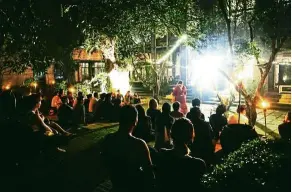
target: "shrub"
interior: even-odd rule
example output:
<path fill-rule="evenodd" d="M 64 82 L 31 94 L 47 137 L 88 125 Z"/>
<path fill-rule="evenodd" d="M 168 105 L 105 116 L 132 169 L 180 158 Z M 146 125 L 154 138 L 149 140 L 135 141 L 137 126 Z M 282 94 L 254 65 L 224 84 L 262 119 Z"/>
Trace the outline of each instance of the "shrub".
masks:
<path fill-rule="evenodd" d="M 205 175 L 202 182 L 208 191 L 255 191 L 285 191 L 290 190 L 290 144 L 278 141 L 264 141 L 257 139 L 242 145 L 242 147 L 228 156 L 223 163 L 214 167 L 213 171 Z"/>

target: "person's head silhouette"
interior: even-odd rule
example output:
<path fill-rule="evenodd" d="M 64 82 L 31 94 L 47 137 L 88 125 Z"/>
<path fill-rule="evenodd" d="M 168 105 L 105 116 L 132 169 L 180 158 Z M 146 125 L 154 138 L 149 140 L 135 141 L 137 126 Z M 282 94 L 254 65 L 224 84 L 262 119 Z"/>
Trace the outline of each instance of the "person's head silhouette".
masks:
<path fill-rule="evenodd" d="M 158 105 L 157 100 L 155 99 L 151 99 L 149 102 L 149 108 L 152 109 L 157 109 Z"/>
<path fill-rule="evenodd" d="M 179 111 L 180 106 L 180 102 L 176 101 L 177 102 L 174 102 L 172 106 L 174 111 Z"/>
<path fill-rule="evenodd" d="M 36 110 L 40 108 L 41 104 L 41 99 L 40 95 L 36 94 L 31 94 L 33 95 L 29 95 L 26 101 L 27 102 L 28 110 Z"/>
<path fill-rule="evenodd" d="M 194 130 L 193 125 L 189 119 L 185 118 L 181 118 L 177 120 L 176 120 L 172 127 L 171 132 L 171 136 L 173 140 L 174 144 L 187 144 L 193 141 L 195 134 L 194 135 Z"/>
<path fill-rule="evenodd" d="M 218 107 L 216 109 L 216 114 L 221 115 L 225 113 L 226 111 L 226 106 L 222 104 L 218 105 Z"/>
<path fill-rule="evenodd" d="M 200 107 L 201 102 L 200 99 L 196 98 L 192 100 L 192 106 L 194 107 L 198 106 L 196 107 Z"/>
<path fill-rule="evenodd" d="M 64 104 L 68 104 L 69 102 L 69 100 L 67 96 L 63 96 L 61 99 L 62 103 Z"/>
<path fill-rule="evenodd" d="M 146 116 L 144 108 L 143 109 L 142 105 L 138 105 L 134 106 L 136 107 L 138 114 L 138 116 L 139 118 L 144 117 Z"/>
<path fill-rule="evenodd" d="M 171 107 L 169 103 L 164 103 L 162 106 L 162 112 L 166 114 L 169 114 L 171 111 Z"/>
<path fill-rule="evenodd" d="M 138 113 L 135 107 L 131 105 L 126 105 L 122 107 L 120 113 L 120 118 L 119 122 L 120 126 L 119 127 L 119 131 L 123 132 L 132 133 L 133 130 L 137 123 L 138 119 Z"/>

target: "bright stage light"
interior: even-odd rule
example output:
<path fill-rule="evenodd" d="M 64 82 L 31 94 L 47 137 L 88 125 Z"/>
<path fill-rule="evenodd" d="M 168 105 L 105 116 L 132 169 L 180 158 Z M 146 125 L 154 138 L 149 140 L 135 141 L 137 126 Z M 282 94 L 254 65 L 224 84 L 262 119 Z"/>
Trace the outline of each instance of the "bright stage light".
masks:
<path fill-rule="evenodd" d="M 127 94 L 125 93 L 130 90 L 129 77 L 129 73 L 126 71 L 118 71 L 115 69 L 113 69 L 109 74 L 110 79 L 112 86 L 115 90 L 120 90 L 120 91 L 123 95 Z"/>
<path fill-rule="evenodd" d="M 160 64 L 163 62 L 177 49 L 183 42 L 187 40 L 187 35 L 185 34 L 181 36 L 177 41 L 173 47 L 162 57 L 155 63 Z"/>
<path fill-rule="evenodd" d="M 218 68 L 222 66 L 221 65 L 223 58 L 219 56 L 199 56 L 200 58 L 192 63 L 192 68 L 191 83 L 192 85 L 197 87 L 201 90 L 214 90 L 216 87 L 216 80 L 218 76 Z"/>

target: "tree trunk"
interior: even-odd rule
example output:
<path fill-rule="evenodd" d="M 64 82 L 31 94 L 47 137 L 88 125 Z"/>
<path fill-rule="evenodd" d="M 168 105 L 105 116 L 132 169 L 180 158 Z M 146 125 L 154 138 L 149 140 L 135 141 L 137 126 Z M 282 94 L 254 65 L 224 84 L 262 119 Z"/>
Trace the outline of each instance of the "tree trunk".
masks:
<path fill-rule="evenodd" d="M 246 108 L 247 106 L 246 113 L 247 117 L 249 120 L 249 125 L 253 127 L 255 125 L 257 117 L 256 104 L 256 99 L 250 99 L 250 96 L 247 100 L 246 98 Z"/>
<path fill-rule="evenodd" d="M 227 30 L 228 40 L 229 46 L 231 57 L 233 56 L 233 44 L 232 40 L 231 25 L 231 21 L 229 17 L 228 16 L 227 10 L 226 3 L 224 3 L 224 0 L 219 0 L 219 6 L 224 18 L 224 19 L 226 23 Z"/>

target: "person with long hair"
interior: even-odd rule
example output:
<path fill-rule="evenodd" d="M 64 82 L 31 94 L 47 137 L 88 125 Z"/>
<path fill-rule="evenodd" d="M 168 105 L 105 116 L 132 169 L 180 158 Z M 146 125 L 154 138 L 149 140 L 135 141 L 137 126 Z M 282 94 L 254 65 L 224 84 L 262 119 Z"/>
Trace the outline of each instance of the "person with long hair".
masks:
<path fill-rule="evenodd" d="M 179 81 L 175 87 L 174 88 L 173 93 L 172 93 L 175 99 L 176 102 L 177 100 L 180 104 L 180 112 L 181 112 L 185 115 L 187 114 L 188 110 L 186 102 L 187 88 L 184 86 L 182 81 Z"/>
<path fill-rule="evenodd" d="M 146 114 L 147 112 L 147 117 L 148 115 L 151 119 L 152 128 L 153 132 L 155 130 L 156 122 L 157 117 L 161 114 L 161 112 L 158 108 L 158 103 L 156 99 L 151 99 L 149 102 L 149 109 L 148 107 Z"/>

